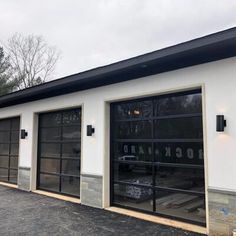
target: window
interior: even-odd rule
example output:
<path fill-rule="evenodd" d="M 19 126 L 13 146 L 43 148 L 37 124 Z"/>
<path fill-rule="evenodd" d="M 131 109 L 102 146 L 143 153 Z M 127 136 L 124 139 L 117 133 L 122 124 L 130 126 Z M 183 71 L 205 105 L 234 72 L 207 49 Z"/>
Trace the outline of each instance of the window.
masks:
<path fill-rule="evenodd" d="M 192 222 L 205 226 L 205 196 L 203 139 L 201 90 L 194 90 L 185 92 L 170 94 L 135 100 L 116 103 L 111 104 L 111 196 L 112 204 L 160 215 Z"/>

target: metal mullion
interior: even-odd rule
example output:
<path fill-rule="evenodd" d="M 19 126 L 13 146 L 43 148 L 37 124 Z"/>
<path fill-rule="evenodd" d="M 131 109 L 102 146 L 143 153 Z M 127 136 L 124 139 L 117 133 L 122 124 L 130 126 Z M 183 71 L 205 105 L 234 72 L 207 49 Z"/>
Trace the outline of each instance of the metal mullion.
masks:
<path fill-rule="evenodd" d="M 65 127 L 69 127 L 82 126 L 78 123 L 74 123 L 76 124 L 63 124 L 52 126 L 54 125 L 48 126 L 41 126 L 39 127 L 45 129 L 52 128 L 56 128 Z"/>
<path fill-rule="evenodd" d="M 66 174 L 63 173 L 59 175 L 62 175 L 60 176 L 71 177 L 80 178 L 80 175 L 70 174 Z"/>
<path fill-rule="evenodd" d="M 126 181 L 114 180 L 113 183 L 122 185 L 126 185 L 138 187 L 144 188 L 153 189 L 153 186 L 152 185 L 142 184 L 128 182 Z"/>
<path fill-rule="evenodd" d="M 10 118 L 10 124 L 9 139 L 9 152 L 8 159 L 9 157 L 8 164 L 8 181 L 10 181 L 10 163 L 11 165 L 10 161 L 11 147 L 11 131 L 12 125 L 12 121 Z"/>
<path fill-rule="evenodd" d="M 200 113 L 191 113 L 187 114 L 180 114 L 170 115 L 158 116 L 154 116 L 153 118 L 154 120 L 165 119 L 170 119 L 185 118 L 189 118 L 202 116 L 202 114 Z"/>
<path fill-rule="evenodd" d="M 152 117 L 145 117 L 135 118 L 119 119 L 113 121 L 115 122 L 127 122 L 144 121 L 154 120 L 165 119 L 170 119 L 183 118 L 187 118 L 198 117 L 202 116 L 202 113 L 191 113 L 187 114 L 182 114 L 168 115 L 158 116 L 154 116 L 154 113 Z"/>
<path fill-rule="evenodd" d="M 155 150 L 154 143 L 154 126 L 155 128 L 154 124 L 155 120 L 153 119 L 154 115 L 154 97 L 152 100 L 152 117 L 151 130 L 152 134 L 151 132 L 152 141 L 151 146 L 152 144 L 152 183 L 153 181 L 152 186 L 153 202 L 153 212 L 156 212 L 156 193 L 154 187 L 156 183 L 156 172 L 155 170 L 156 166 L 154 165 L 155 161 L 155 157 L 154 148 Z"/>
<path fill-rule="evenodd" d="M 150 162 L 144 161 L 126 161 L 114 160 L 114 163 L 127 164 L 139 165 L 152 166 L 153 164 L 151 160 Z"/>
<path fill-rule="evenodd" d="M 42 171 L 39 173 L 48 175 L 59 176 L 59 178 L 61 174 L 60 173 L 52 172 Z"/>
<path fill-rule="evenodd" d="M 158 166 L 169 167 L 184 168 L 188 168 L 192 169 L 190 168 L 197 169 L 204 169 L 204 165 L 199 165 L 189 164 L 173 163 L 167 163 L 159 162 L 155 162 L 155 165 Z"/>
<path fill-rule="evenodd" d="M 10 169 L 8 167 L 4 167 L 0 166 L 0 169 Z"/>
<path fill-rule="evenodd" d="M 60 143 L 77 143 L 81 141 L 81 139 L 77 139 L 79 140 L 52 140 L 42 141 L 40 142 L 44 144 L 45 142 L 46 144 L 49 143 L 49 144 L 52 143 L 52 144 L 57 143 L 55 144 Z"/>
<path fill-rule="evenodd" d="M 63 125 L 62 127 L 63 119 L 63 112 L 59 112 L 61 113 L 61 119 L 60 134 L 60 142 L 61 140 L 60 145 L 60 166 L 59 181 L 59 192 L 61 192 L 61 186 L 62 180 L 61 180 L 62 164 L 62 148 L 63 142 L 62 144 L 63 136 Z"/>
<path fill-rule="evenodd" d="M 161 190 L 167 192 L 182 193 L 192 195 L 190 194 L 194 195 L 205 196 L 205 192 L 195 191 L 193 190 L 179 189 L 167 187 L 155 186 L 155 189 Z"/>
<path fill-rule="evenodd" d="M 146 143 L 151 142 L 174 143 L 176 142 L 181 143 L 187 143 L 185 142 L 192 143 L 200 143 L 204 140 L 200 139 L 183 139 L 179 138 L 181 139 L 115 139 L 115 142 L 125 142 L 140 143 L 140 142 L 144 143 L 144 142 Z"/>

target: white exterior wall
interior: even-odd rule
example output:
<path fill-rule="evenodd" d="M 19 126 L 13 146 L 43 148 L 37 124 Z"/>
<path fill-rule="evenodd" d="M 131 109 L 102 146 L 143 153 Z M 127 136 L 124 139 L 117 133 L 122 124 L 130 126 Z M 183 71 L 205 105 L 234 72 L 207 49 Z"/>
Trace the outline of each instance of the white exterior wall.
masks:
<path fill-rule="evenodd" d="M 19 165 L 23 167 L 30 167 L 35 166 L 37 156 L 35 151 L 37 144 L 37 126 L 33 125 L 35 121 L 35 113 L 48 111 L 65 108 L 82 106 L 82 168 L 81 172 L 87 174 L 103 175 L 104 172 L 108 173 L 108 169 L 104 170 L 104 167 L 108 168 L 109 133 L 107 122 L 109 122 L 107 106 L 105 102 L 123 99 L 152 95 L 202 86 L 203 90 L 204 99 L 205 153 L 206 174 L 208 181 L 208 186 L 217 189 L 231 190 L 236 191 L 236 153 L 235 155 L 236 142 L 236 57 L 164 73 L 143 78 L 102 87 L 41 100 L 0 109 L 0 118 L 3 118 L 21 115 L 21 128 L 28 130 L 28 137 L 20 141 Z M 227 121 L 227 127 L 225 133 L 216 133 L 216 114 L 224 114 Z M 95 135 L 92 137 L 86 137 L 86 125 L 91 124 L 95 126 Z M 106 184 L 108 181 L 108 176 L 104 176 Z M 31 181 L 32 189 L 36 185 Z"/>

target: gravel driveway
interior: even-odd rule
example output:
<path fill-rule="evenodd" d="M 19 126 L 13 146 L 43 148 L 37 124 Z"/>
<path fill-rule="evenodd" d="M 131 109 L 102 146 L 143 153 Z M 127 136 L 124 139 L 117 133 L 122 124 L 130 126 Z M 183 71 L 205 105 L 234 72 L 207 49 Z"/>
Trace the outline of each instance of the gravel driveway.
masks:
<path fill-rule="evenodd" d="M 63 235 L 70 236 L 68 235 L 99 236 L 127 236 L 134 236 L 145 235 L 152 236 L 156 235 L 161 236 L 178 236 L 183 235 L 196 236 L 201 234 L 193 233 L 141 220 L 111 212 L 68 202 L 32 193 L 25 192 L 17 189 L 8 188 L 4 186 L 0 186 L 0 235 L 31 235 L 35 236 L 38 235 L 42 236 L 45 235 Z"/>

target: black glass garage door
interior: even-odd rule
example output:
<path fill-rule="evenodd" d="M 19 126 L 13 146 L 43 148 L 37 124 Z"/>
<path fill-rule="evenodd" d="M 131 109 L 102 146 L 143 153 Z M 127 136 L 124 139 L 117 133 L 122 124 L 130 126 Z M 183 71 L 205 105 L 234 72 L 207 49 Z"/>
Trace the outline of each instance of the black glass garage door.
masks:
<path fill-rule="evenodd" d="M 78 109 L 58 111 L 56 112 L 40 114 L 39 117 L 39 129 L 38 152 L 38 180 L 37 184 L 39 189 L 76 196 L 80 196 L 80 168 L 81 146 L 81 110 L 79 107 Z"/>
<path fill-rule="evenodd" d="M 196 223 L 201 225 L 205 225 L 205 210 L 203 142 L 202 111 L 202 99 L 200 90 L 165 95 L 154 97 L 111 104 L 111 199 L 113 205 L 125 207 L 182 220 Z"/>
<path fill-rule="evenodd" d="M 12 183 L 17 184 L 18 168 L 19 143 L 19 141 L 20 117 L 15 117 L 17 118 L 13 118 L 0 120 L 0 181 L 8 182 Z"/>

